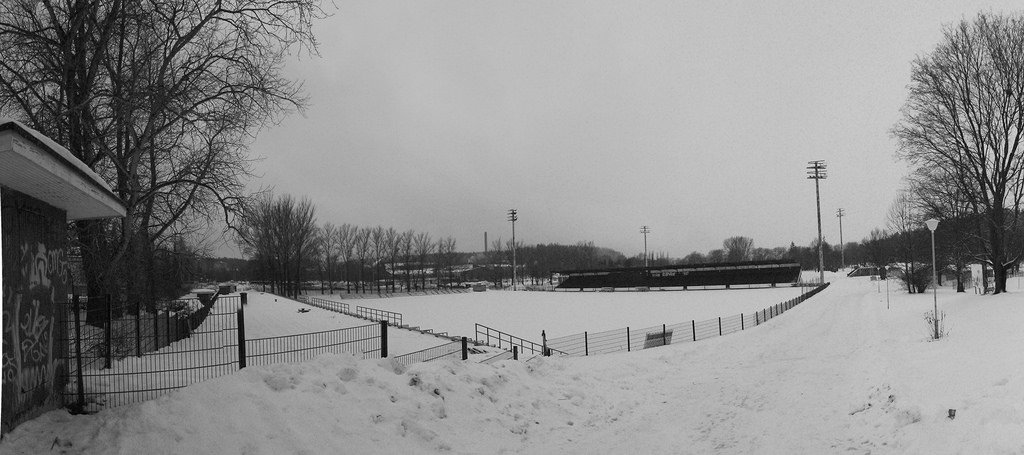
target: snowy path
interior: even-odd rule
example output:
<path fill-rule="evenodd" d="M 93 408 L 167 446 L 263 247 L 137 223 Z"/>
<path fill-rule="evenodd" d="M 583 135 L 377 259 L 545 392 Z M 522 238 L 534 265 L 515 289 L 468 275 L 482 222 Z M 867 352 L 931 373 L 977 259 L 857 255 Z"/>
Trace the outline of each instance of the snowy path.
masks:
<path fill-rule="evenodd" d="M 248 368 L 235 374 L 200 383 L 150 402 L 113 409 L 90 416 L 72 416 L 56 410 L 19 427 L 0 443 L 0 453 L 47 453 L 54 442 L 66 453 L 381 453 L 526 453 L 530 454 L 709 453 L 913 453 L 1024 453 L 1024 344 L 1024 300 L 1019 293 L 984 297 L 940 290 L 940 308 L 949 314 L 951 334 L 939 342 L 928 342 L 922 314 L 932 308 L 931 296 L 893 293 L 891 310 L 873 283 L 862 279 L 838 279 L 825 291 L 787 313 L 756 328 L 724 337 L 634 352 L 579 358 L 547 358 L 528 363 L 506 361 L 488 365 L 450 360 L 399 367 L 386 360 L 361 360 L 348 355 L 323 356 L 308 362 Z M 948 407 L 958 409 L 956 420 L 945 418 Z"/>

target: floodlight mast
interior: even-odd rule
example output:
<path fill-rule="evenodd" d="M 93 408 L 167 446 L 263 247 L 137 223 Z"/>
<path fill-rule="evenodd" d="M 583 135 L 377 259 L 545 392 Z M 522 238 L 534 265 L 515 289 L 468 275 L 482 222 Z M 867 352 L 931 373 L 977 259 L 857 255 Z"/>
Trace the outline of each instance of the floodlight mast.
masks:
<path fill-rule="evenodd" d="M 512 224 L 512 269 L 513 273 L 512 282 L 513 291 L 517 290 L 516 289 L 517 274 L 516 259 L 516 252 L 515 229 L 515 223 L 518 219 L 517 210 L 515 209 L 509 209 L 508 214 L 508 219 Z"/>
<path fill-rule="evenodd" d="M 820 199 L 819 181 L 827 178 L 827 174 L 826 170 L 827 166 L 823 160 L 808 161 L 809 166 L 807 168 L 808 179 L 815 180 L 816 201 L 817 211 L 818 243 L 819 269 L 819 284 L 824 284 L 824 276 L 822 238 Z"/>
<path fill-rule="evenodd" d="M 650 228 L 645 225 L 641 227 L 640 231 L 644 236 L 644 267 L 647 268 L 648 266 L 647 237 L 647 234 L 651 232 Z"/>

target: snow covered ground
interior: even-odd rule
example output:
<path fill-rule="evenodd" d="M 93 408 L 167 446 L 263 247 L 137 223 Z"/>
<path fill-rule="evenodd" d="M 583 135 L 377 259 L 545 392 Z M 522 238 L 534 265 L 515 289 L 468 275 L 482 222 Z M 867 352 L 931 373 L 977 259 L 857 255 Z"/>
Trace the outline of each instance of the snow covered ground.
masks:
<path fill-rule="evenodd" d="M 686 291 L 614 292 L 539 292 L 490 290 L 485 292 L 349 301 L 352 304 L 402 313 L 406 324 L 473 338 L 477 323 L 539 343 L 542 329 L 551 338 L 591 331 L 595 332 L 626 327 L 648 327 L 661 324 L 671 324 L 753 312 L 798 296 L 810 288 L 781 287 L 775 288 Z M 326 295 L 322 298 L 347 301 L 335 296 Z"/>
<path fill-rule="evenodd" d="M 200 383 L 151 401 L 78 417 L 56 410 L 20 426 L 0 443 L 1 453 L 626 453 L 1024 453 L 1024 317 L 1024 302 L 1019 291 L 997 296 L 957 294 L 947 287 L 939 291 L 939 307 L 947 314 L 948 337 L 929 342 L 923 315 L 932 309 L 932 296 L 893 292 L 888 310 L 885 291 L 866 279 L 837 278 L 831 287 L 793 310 L 756 328 L 724 337 L 633 352 L 589 357 L 547 358 L 528 363 L 505 361 L 490 365 L 450 360 L 399 367 L 390 360 L 363 360 L 347 354 L 321 356 L 310 362 L 259 367 Z M 955 420 L 947 418 L 948 409 L 957 409 Z"/>

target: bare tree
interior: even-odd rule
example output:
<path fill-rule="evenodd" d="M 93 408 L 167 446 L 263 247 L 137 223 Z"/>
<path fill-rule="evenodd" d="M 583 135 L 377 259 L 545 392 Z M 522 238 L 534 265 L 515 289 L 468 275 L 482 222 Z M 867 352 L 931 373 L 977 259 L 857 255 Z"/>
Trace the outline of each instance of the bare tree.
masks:
<path fill-rule="evenodd" d="M 921 247 L 920 235 L 923 224 L 921 217 L 910 197 L 905 192 L 901 192 L 891 205 L 888 214 L 888 224 L 895 247 L 895 257 L 901 264 L 901 277 L 909 293 L 924 292 L 930 277 L 930 268 L 919 267 L 918 262 L 920 258 L 918 251 Z"/>
<path fill-rule="evenodd" d="M 405 278 L 405 288 L 407 292 L 412 288 L 411 283 L 410 266 L 413 259 L 414 249 L 415 232 L 413 230 L 409 230 L 402 233 L 399 240 L 400 248 L 400 254 L 402 258 Z"/>
<path fill-rule="evenodd" d="M 388 247 L 385 227 L 378 225 L 370 230 L 370 237 L 371 253 L 373 261 L 373 265 L 372 274 L 377 293 L 381 293 L 381 288 L 380 284 L 381 278 L 381 271 Z"/>
<path fill-rule="evenodd" d="M 355 256 L 359 263 L 358 267 L 357 290 L 366 293 L 366 286 L 363 277 L 366 262 L 371 256 L 371 229 L 363 227 L 357 230 L 353 240 Z"/>
<path fill-rule="evenodd" d="M 428 259 L 436 247 L 429 233 L 424 232 L 416 235 L 414 242 L 414 246 L 419 264 L 420 277 L 421 281 L 421 288 L 426 289 L 426 268 L 428 263 Z"/>
<path fill-rule="evenodd" d="M 238 237 L 244 253 L 267 265 L 273 285 L 272 290 L 290 297 L 297 297 L 301 287 L 303 266 L 314 254 L 317 243 L 315 209 L 310 200 L 305 197 L 297 201 L 289 195 L 282 195 L 275 198 L 267 193 L 249 204 L 243 214 L 238 231 Z"/>
<path fill-rule="evenodd" d="M 88 166 L 107 178 L 126 206 L 128 215 L 120 221 L 79 221 L 74 234 L 83 254 L 83 265 L 90 293 L 123 290 L 138 295 L 153 291 L 140 288 L 153 281 L 153 246 L 163 238 L 209 225 L 219 212 L 228 224 L 242 210 L 243 180 L 249 173 L 244 144 L 266 123 L 304 104 L 299 84 L 282 77 L 286 55 L 295 47 L 315 48 L 311 21 L 323 15 L 317 0 L 235 0 L 229 3 L 209 0 L 88 1 L 80 0 L 6 0 L 0 3 L 0 109 L 63 144 Z"/>
<path fill-rule="evenodd" d="M 333 223 L 325 223 L 320 229 L 318 233 L 318 267 L 321 271 L 321 293 L 323 290 L 323 278 L 327 281 L 330 294 L 334 293 L 335 274 L 339 255 L 339 244 L 338 229 Z"/>
<path fill-rule="evenodd" d="M 499 288 L 504 288 L 504 284 L 503 280 L 504 274 L 504 266 L 506 259 L 504 245 L 500 237 L 492 241 L 490 250 L 488 253 L 488 259 L 494 272 L 494 281 Z M 508 264 L 511 264 L 510 259 L 509 260 Z"/>
<path fill-rule="evenodd" d="M 749 260 L 753 251 L 753 241 L 751 238 L 740 236 L 734 236 L 726 239 L 723 243 L 723 248 L 725 252 L 726 261 L 731 262 L 736 262 Z"/>
<path fill-rule="evenodd" d="M 400 239 L 400 234 L 392 227 L 388 227 L 384 233 L 385 241 L 385 257 L 387 258 L 390 269 L 388 276 L 388 283 L 392 292 L 395 292 L 395 287 L 396 265 L 401 250 Z"/>
<path fill-rule="evenodd" d="M 867 258 L 873 265 L 879 269 L 879 276 L 883 279 L 887 279 L 887 267 L 892 256 L 890 249 L 888 245 L 889 239 L 888 233 L 883 229 L 876 228 L 871 231 L 868 238 L 864 239 L 862 242 Z"/>
<path fill-rule="evenodd" d="M 942 220 L 936 230 L 937 260 L 938 264 L 951 264 L 954 269 L 957 288 L 957 292 L 966 292 L 963 278 L 968 262 L 974 260 L 983 261 L 983 257 L 972 255 L 972 246 L 980 244 L 982 239 L 978 235 L 977 231 L 971 228 L 975 223 L 967 198 L 961 193 L 952 176 L 942 168 L 918 168 L 908 180 L 917 208 L 924 218 L 933 218 Z M 941 283 L 942 273 L 937 275 Z"/>
<path fill-rule="evenodd" d="M 355 226 L 346 223 L 341 225 L 336 232 L 336 236 L 337 252 L 341 268 L 341 278 L 345 283 L 346 293 L 350 293 L 350 278 L 348 275 L 348 268 L 349 262 L 352 258 L 356 235 L 358 230 Z"/>
<path fill-rule="evenodd" d="M 917 58 L 913 63 L 909 97 L 902 110 L 902 119 L 893 130 L 899 141 L 899 155 L 918 167 L 939 169 L 947 175 L 976 218 L 976 230 L 982 240 L 979 251 L 993 270 L 996 293 L 1006 292 L 1007 269 L 1018 263 L 1021 257 L 1020 222 L 1021 201 L 1024 196 L 1024 151 L 1021 146 L 1024 135 L 1024 23 L 1022 18 L 980 13 L 973 21 L 964 20 L 946 28 L 943 41 L 929 54 Z"/>

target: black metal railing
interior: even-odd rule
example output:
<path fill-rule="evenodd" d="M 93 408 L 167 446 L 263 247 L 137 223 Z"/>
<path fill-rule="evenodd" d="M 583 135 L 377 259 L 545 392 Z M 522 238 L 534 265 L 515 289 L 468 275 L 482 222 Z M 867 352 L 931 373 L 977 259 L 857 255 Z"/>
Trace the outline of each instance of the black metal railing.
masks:
<path fill-rule="evenodd" d="M 696 341 L 708 338 L 722 336 L 759 325 L 785 312 L 813 296 L 827 287 L 829 283 L 824 283 L 797 297 L 763 309 L 753 313 L 747 313 L 698 321 L 694 320 L 681 323 L 643 328 L 633 328 L 629 327 L 593 333 L 585 332 L 546 340 L 546 347 L 553 352 L 558 352 L 573 356 L 583 356 L 644 349 L 662 346 L 677 342 Z M 508 340 L 516 338 L 502 332 L 494 330 Z M 499 348 L 512 343 L 499 343 Z M 481 332 L 478 324 L 478 339 Z"/>
<path fill-rule="evenodd" d="M 544 354 L 543 344 L 524 339 L 481 324 L 475 324 L 475 335 L 477 343 L 508 350 L 517 349 L 519 353 L 526 354 Z M 565 355 L 566 353 L 556 349 L 551 354 Z"/>
<path fill-rule="evenodd" d="M 395 357 L 394 358 L 399 364 L 407 366 L 414 363 L 425 362 L 447 358 L 458 359 L 465 360 L 467 355 L 466 346 L 466 339 L 451 342 Z"/>
<path fill-rule="evenodd" d="M 250 339 L 245 340 L 245 350 L 246 366 L 262 365 L 304 361 L 312 358 L 319 354 L 348 352 L 367 358 L 379 358 L 381 354 L 381 325 L 376 323 L 362 326 L 293 335 Z"/>
<path fill-rule="evenodd" d="M 374 321 L 387 321 L 389 325 L 401 326 L 403 323 L 401 313 L 360 306 L 357 306 L 355 316 Z"/>
<path fill-rule="evenodd" d="M 194 301 L 178 301 L 181 305 L 156 306 L 149 311 L 136 305 L 119 305 L 108 298 L 75 298 L 63 306 L 60 319 L 67 386 L 63 389 L 61 399 L 64 404 L 81 411 L 91 411 L 154 398 L 168 391 L 235 371 L 237 362 L 236 351 L 228 347 L 235 341 L 235 311 L 241 304 L 238 296 L 219 298 L 204 305 Z"/>
<path fill-rule="evenodd" d="M 301 302 L 311 306 L 339 313 L 350 315 L 355 315 L 350 311 L 350 307 L 348 303 L 341 302 L 310 296 L 300 295 L 298 299 Z"/>
<path fill-rule="evenodd" d="M 484 364 L 492 364 L 498 361 L 505 360 L 518 360 L 516 353 L 511 351 L 503 351 L 503 352 L 478 362 Z"/>

